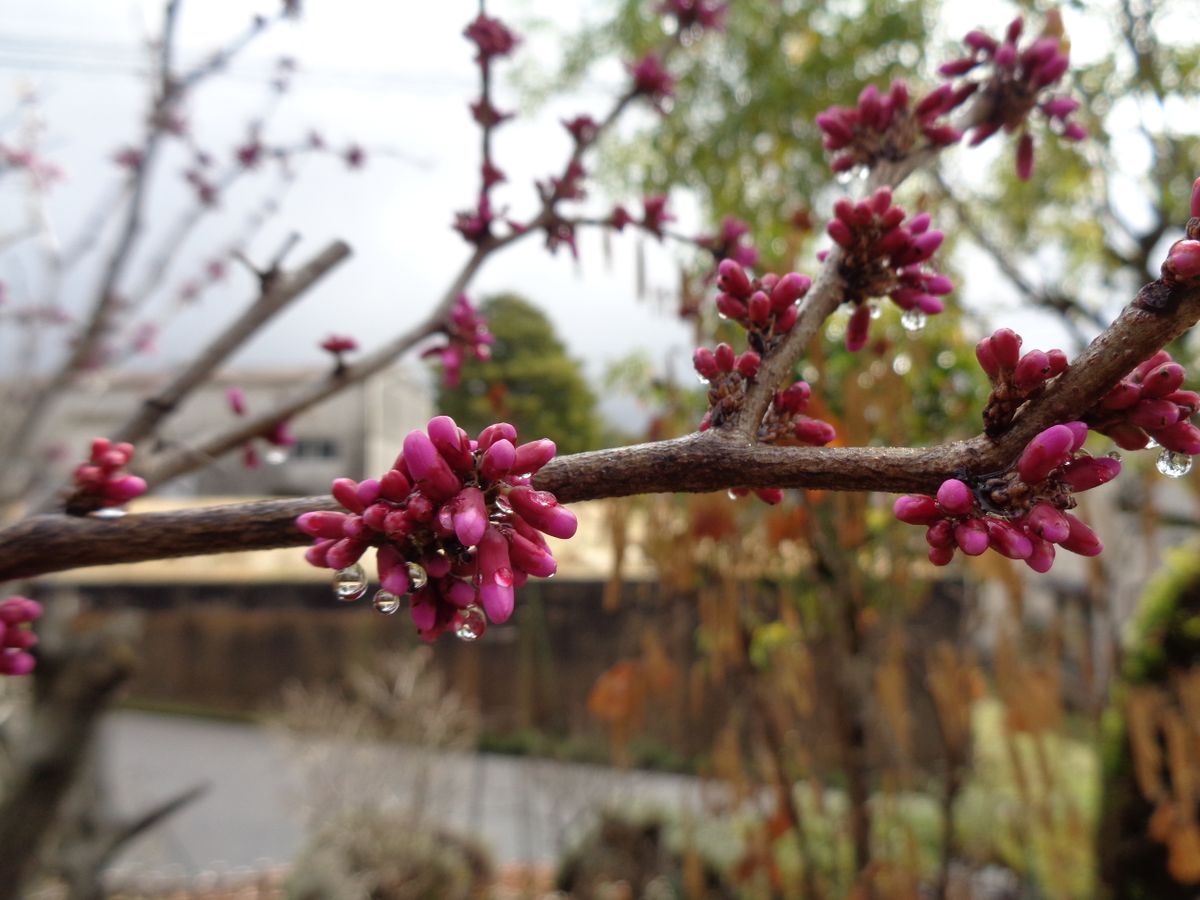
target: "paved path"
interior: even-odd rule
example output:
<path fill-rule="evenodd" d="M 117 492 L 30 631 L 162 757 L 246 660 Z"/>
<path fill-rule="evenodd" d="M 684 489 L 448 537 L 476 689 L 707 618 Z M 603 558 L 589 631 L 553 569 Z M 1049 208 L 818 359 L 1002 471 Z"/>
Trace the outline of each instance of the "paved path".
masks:
<path fill-rule="evenodd" d="M 358 797 L 383 798 L 403 809 L 416 809 L 423 820 L 474 836 L 486 845 L 498 863 L 523 862 L 549 863 L 586 827 L 596 809 L 617 803 L 700 810 L 700 783 L 685 776 L 616 771 L 607 768 L 483 754 L 424 752 L 413 748 L 296 742 L 263 727 L 119 711 L 108 718 L 103 731 L 103 764 L 115 807 L 122 812 L 138 811 L 202 781 L 211 784 L 207 794 L 138 842 L 118 861 L 116 872 L 166 870 L 179 876 L 285 863 L 301 848 L 313 810 L 326 811 L 341 803 L 352 807 Z"/>

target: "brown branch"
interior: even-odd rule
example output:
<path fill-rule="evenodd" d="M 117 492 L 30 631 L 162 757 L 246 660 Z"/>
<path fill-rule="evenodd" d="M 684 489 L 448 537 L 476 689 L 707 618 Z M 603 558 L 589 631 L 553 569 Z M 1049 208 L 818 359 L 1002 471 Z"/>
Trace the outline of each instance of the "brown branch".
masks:
<path fill-rule="evenodd" d="M 769 487 L 931 493 L 949 476 L 973 477 L 1001 471 L 1011 466 L 1032 437 L 1051 424 L 1076 419 L 1134 367 L 1200 320 L 1200 285 L 1177 289 L 1173 308 L 1158 313 L 1130 305 L 1040 397 L 1021 410 L 1009 431 L 997 439 L 982 436 L 927 448 L 796 448 L 755 444 L 743 436 L 709 431 L 671 440 L 569 455 L 551 461 L 534 479 L 536 488 L 553 491 L 563 503 L 647 493 L 716 491 L 732 487 Z M 302 545 L 311 540 L 293 526 L 299 513 L 336 507 L 328 495 L 295 499 L 262 501 L 186 511 L 132 515 L 116 520 L 50 515 L 29 518 L 0 532 L 0 581 L 84 566 Z"/>

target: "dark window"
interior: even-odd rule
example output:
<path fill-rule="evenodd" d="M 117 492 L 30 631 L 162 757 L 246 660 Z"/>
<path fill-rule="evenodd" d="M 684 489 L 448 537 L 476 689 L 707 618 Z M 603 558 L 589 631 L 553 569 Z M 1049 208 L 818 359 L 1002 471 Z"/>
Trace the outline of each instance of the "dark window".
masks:
<path fill-rule="evenodd" d="M 293 459 L 325 460 L 338 458 L 339 454 L 338 444 L 335 440 L 327 438 L 302 438 L 291 448 L 290 455 Z"/>

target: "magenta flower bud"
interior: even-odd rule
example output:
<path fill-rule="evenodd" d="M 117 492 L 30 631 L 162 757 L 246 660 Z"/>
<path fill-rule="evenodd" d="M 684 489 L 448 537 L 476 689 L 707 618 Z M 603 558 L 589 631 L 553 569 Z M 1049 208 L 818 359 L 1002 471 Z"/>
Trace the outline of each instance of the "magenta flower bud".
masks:
<path fill-rule="evenodd" d="M 496 527 L 489 525 L 478 546 L 479 588 L 480 601 L 490 620 L 497 624 L 505 622 L 512 614 L 514 601 L 513 578 L 508 542 Z"/>
<path fill-rule="evenodd" d="M 488 514 L 483 493 L 477 487 L 464 487 L 451 504 L 454 531 L 459 541 L 466 547 L 471 547 L 478 543 L 488 523 Z"/>
<path fill-rule="evenodd" d="M 944 304 L 937 298 L 928 294 L 919 294 L 916 299 L 916 304 L 920 310 L 930 315 L 935 315 L 944 311 Z"/>
<path fill-rule="evenodd" d="M 573 536 L 577 528 L 577 519 L 571 511 L 559 505 L 554 495 L 548 492 L 537 491 L 525 486 L 516 486 L 509 492 L 508 497 L 513 509 L 532 526 L 545 533 L 561 539 L 567 539 Z"/>
<path fill-rule="evenodd" d="M 1037 502 L 1026 517 L 1027 527 L 1036 535 L 1050 542 L 1057 543 L 1065 539 L 1069 533 L 1069 525 L 1062 512 L 1046 502 Z"/>
<path fill-rule="evenodd" d="M 1121 469 L 1121 461 L 1108 457 L 1082 457 L 1069 461 L 1063 468 L 1060 476 L 1065 484 L 1074 492 L 1086 491 L 1112 480 L 1118 475 Z"/>
<path fill-rule="evenodd" d="M 1012 371 L 1018 363 L 1022 341 L 1019 335 L 1007 328 L 1001 328 L 994 332 L 990 339 L 993 353 L 1001 371 Z"/>
<path fill-rule="evenodd" d="M 1050 541 L 1037 538 L 1033 538 L 1032 543 L 1033 549 L 1031 555 L 1025 559 L 1026 564 L 1034 571 L 1043 574 L 1051 569 L 1056 553 L 1054 546 Z"/>
<path fill-rule="evenodd" d="M 854 236 L 849 226 L 841 218 L 835 218 L 828 223 L 827 228 L 827 232 L 834 241 L 841 246 L 848 249 L 854 247 Z"/>
<path fill-rule="evenodd" d="M 1046 115 L 1053 118 L 1064 119 L 1079 108 L 1080 102 L 1071 97 L 1054 97 L 1042 103 L 1041 108 Z"/>
<path fill-rule="evenodd" d="M 930 525 L 942 518 L 941 514 L 936 505 L 934 498 L 924 495 L 904 495 L 897 498 L 893 506 L 893 513 L 898 520 L 912 525 Z"/>
<path fill-rule="evenodd" d="M 972 518 L 954 526 L 954 535 L 955 541 L 960 549 L 969 556 L 978 556 L 987 550 L 990 540 L 986 524 L 982 519 Z"/>
<path fill-rule="evenodd" d="M 991 338 L 985 338 L 977 343 L 976 348 L 976 357 L 983 371 L 994 381 L 999 376 L 999 366 L 992 345 Z"/>
<path fill-rule="evenodd" d="M 755 494 L 761 501 L 771 505 L 778 505 L 784 498 L 784 493 L 782 489 L 775 488 L 754 489 Z"/>
<path fill-rule="evenodd" d="M 1072 141 L 1081 141 L 1087 138 L 1088 134 L 1087 130 L 1081 125 L 1075 122 L 1068 122 L 1064 127 L 1062 136 L 1066 139 Z"/>
<path fill-rule="evenodd" d="M 404 500 L 412 490 L 411 484 L 405 475 L 397 469 L 390 469 L 380 481 L 380 495 L 386 499 L 396 502 Z"/>
<path fill-rule="evenodd" d="M 1158 366 L 1142 378 L 1142 396 L 1149 398 L 1164 398 L 1180 389 L 1186 377 L 1184 367 L 1174 361 Z"/>
<path fill-rule="evenodd" d="M 729 344 L 722 342 L 717 345 L 714 352 L 714 356 L 719 370 L 723 372 L 732 372 L 735 364 L 735 355 L 733 349 Z"/>
<path fill-rule="evenodd" d="M 972 57 L 962 57 L 945 63 L 938 67 L 938 73 L 943 76 L 949 78 L 959 77 L 973 70 L 979 63 Z"/>
<path fill-rule="evenodd" d="M 381 532 L 385 530 L 385 523 L 387 515 L 392 511 L 392 507 L 384 503 L 376 503 L 367 507 L 362 514 L 362 520 L 367 527 L 375 531 Z"/>
<path fill-rule="evenodd" d="M 1028 181 L 1033 172 L 1034 164 L 1034 144 L 1032 135 L 1025 131 L 1018 141 L 1016 155 L 1016 173 L 1018 178 L 1023 181 Z"/>
<path fill-rule="evenodd" d="M 1045 480 L 1053 470 L 1065 463 L 1069 457 L 1075 440 L 1075 433 L 1065 425 L 1059 424 L 1046 429 L 1036 436 L 1026 447 L 1018 461 L 1018 471 L 1022 479 L 1029 484 Z"/>
<path fill-rule="evenodd" d="M 1155 432 L 1155 438 L 1163 447 L 1171 451 L 1191 455 L 1200 455 L 1200 430 L 1184 418 L 1172 425 Z"/>
<path fill-rule="evenodd" d="M 1156 368 L 1161 365 L 1171 361 L 1171 356 L 1166 350 L 1159 350 L 1149 358 L 1138 365 L 1129 376 L 1136 382 L 1141 383 L 1148 374 Z"/>
<path fill-rule="evenodd" d="M 421 632 L 431 631 L 434 627 L 437 619 L 437 611 L 434 599 L 434 593 L 431 588 L 426 587 L 412 595 L 410 601 L 410 615 L 415 627 Z"/>
<path fill-rule="evenodd" d="M 345 508 L 354 513 L 361 513 L 367 505 L 359 497 L 357 491 L 357 482 L 349 478 L 338 478 L 333 481 L 331 489 L 332 496 Z"/>
<path fill-rule="evenodd" d="M 1085 524 L 1077 518 L 1068 513 L 1062 513 L 1069 523 L 1069 534 L 1065 539 L 1059 542 L 1061 546 L 1070 551 L 1083 556 L 1097 556 L 1102 552 L 1103 546 L 1096 534 Z"/>
<path fill-rule="evenodd" d="M 893 195 L 889 187 L 884 186 L 879 188 L 868 200 L 868 207 L 877 215 L 882 215 L 887 212 L 891 207 Z"/>
<path fill-rule="evenodd" d="M 946 479 L 937 491 L 937 500 L 943 510 L 952 515 L 964 515 L 970 512 L 974 506 L 974 496 L 970 488 L 963 482 L 957 479 Z"/>
<path fill-rule="evenodd" d="M 806 407 L 811 395 L 811 388 L 805 381 L 796 381 L 784 391 L 775 393 L 774 401 L 776 409 L 782 412 L 800 412 Z"/>
<path fill-rule="evenodd" d="M 694 369 L 705 379 L 711 380 L 717 377 L 720 373 L 720 369 L 716 361 L 713 351 L 706 347 L 698 347 L 694 353 L 693 358 Z"/>
<path fill-rule="evenodd" d="M 383 530 L 390 539 L 397 541 L 402 541 L 412 532 L 412 524 L 415 520 L 408 509 L 391 511 L 385 516 Z"/>
<path fill-rule="evenodd" d="M 921 120 L 938 115 L 945 110 L 953 95 L 953 86 L 944 82 L 920 100 L 914 110 L 915 115 Z"/>
<path fill-rule="evenodd" d="M 434 504 L 426 497 L 419 493 L 411 497 L 407 500 L 406 510 L 408 519 L 413 522 L 428 522 L 433 518 L 435 511 Z"/>
<path fill-rule="evenodd" d="M 819 128 L 826 133 L 825 141 L 827 149 L 836 150 L 846 146 L 854 140 L 854 133 L 852 129 L 847 123 L 843 113 L 839 108 L 835 107 L 820 113 L 815 117 L 815 121 Z"/>
<path fill-rule="evenodd" d="M 796 439 L 803 444 L 814 446 L 823 446 L 836 438 L 836 432 L 833 426 L 824 421 L 803 416 L 798 418 L 793 429 Z"/>
<path fill-rule="evenodd" d="M 928 557 L 931 563 L 937 566 L 946 566 L 953 560 L 954 552 L 954 546 L 947 547 L 931 547 L 928 552 Z"/>
<path fill-rule="evenodd" d="M 1181 411 L 1178 406 L 1166 400 L 1149 400 L 1143 399 L 1129 413 L 1129 422 L 1145 430 L 1152 432 L 1174 424 L 1181 418 Z"/>
<path fill-rule="evenodd" d="M 748 302 L 747 307 L 749 318 L 754 322 L 761 325 L 769 319 L 771 312 L 771 302 L 767 294 L 761 291 L 756 291 L 751 296 Z"/>
<path fill-rule="evenodd" d="M 448 587 L 444 582 L 442 588 L 442 597 L 453 606 L 462 609 L 474 603 L 476 598 L 476 589 L 469 583 L 461 579 L 452 579 Z"/>
<path fill-rule="evenodd" d="M 455 495 L 461 486 L 461 479 L 452 472 L 449 465 L 426 434 L 419 430 L 413 430 L 404 439 L 404 456 L 409 470 L 416 482 L 433 500 L 444 501 Z"/>
<path fill-rule="evenodd" d="M 926 530 L 926 542 L 932 547 L 955 547 L 955 542 L 953 526 L 949 519 L 939 519 Z"/>
<path fill-rule="evenodd" d="M 777 313 L 790 306 L 807 293 L 812 283 L 810 277 L 794 272 L 783 275 L 771 290 L 770 301 L 772 310 Z"/>
<path fill-rule="evenodd" d="M 746 378 L 753 378 L 757 373 L 761 364 L 761 357 L 753 351 L 747 350 L 738 357 L 735 364 L 736 370 Z"/>
<path fill-rule="evenodd" d="M 950 293 L 955 289 L 952 281 L 948 276 L 941 274 L 936 274 L 929 277 L 925 283 L 925 288 L 929 293 L 937 295 L 945 295 Z"/>
<path fill-rule="evenodd" d="M 869 334 L 870 320 L 870 308 L 865 304 L 859 304 L 855 309 L 847 325 L 845 337 L 845 344 L 847 351 L 856 352 L 861 349 L 867 342 Z"/>
<path fill-rule="evenodd" d="M 990 545 L 998 552 L 1010 559 L 1027 559 L 1033 552 L 1032 541 L 1018 528 L 1006 521 L 988 517 L 986 524 L 989 534 Z"/>
<path fill-rule="evenodd" d="M 313 537 L 339 539 L 344 536 L 344 524 L 349 517 L 343 513 L 332 511 L 315 511 L 302 514 L 296 519 L 296 527 L 301 531 Z"/>
<path fill-rule="evenodd" d="M 1017 59 L 1017 54 L 1015 46 L 1011 43 L 1005 43 L 999 47 L 994 57 L 995 65 L 1001 68 L 1011 68 L 1015 63 Z"/>
<path fill-rule="evenodd" d="M 517 438 L 517 432 L 514 426 L 508 423 L 497 423 L 485 428 L 480 432 L 477 443 L 477 449 L 485 451 L 497 440 L 504 439 L 509 441 L 515 445 Z"/>
<path fill-rule="evenodd" d="M 911 244 L 913 237 L 908 229 L 901 227 L 894 227 L 883 234 L 873 247 L 873 252 L 880 256 L 892 257 L 901 255 Z"/>
<path fill-rule="evenodd" d="M 1163 398 L 1172 402 L 1183 409 L 1185 414 L 1184 418 L 1194 415 L 1200 408 L 1200 393 L 1187 390 L 1177 390 L 1167 395 Z"/>
<path fill-rule="evenodd" d="M 1127 422 L 1122 422 L 1108 428 L 1105 433 L 1122 449 L 1129 450 L 1138 450 L 1146 448 L 1149 439 L 1148 435 L 1141 429 Z"/>
<path fill-rule="evenodd" d="M 1034 77 L 1035 86 L 1044 87 L 1053 84 L 1063 76 L 1069 67 L 1069 57 L 1061 53 L 1056 53 L 1043 65 L 1038 68 Z"/>
<path fill-rule="evenodd" d="M 785 308 L 782 312 L 777 315 L 775 322 L 775 333 L 780 334 L 785 333 L 791 330 L 798 317 L 799 309 L 798 305 L 792 305 Z"/>
<path fill-rule="evenodd" d="M 453 565 L 451 560 L 447 557 L 440 556 L 435 554 L 431 554 L 424 557 L 420 560 L 420 564 L 425 570 L 429 578 L 434 579 L 444 577 L 450 573 Z"/>
<path fill-rule="evenodd" d="M 1031 390 L 1044 382 L 1049 377 L 1050 367 L 1049 358 L 1045 352 L 1038 350 L 1032 350 L 1021 357 L 1013 373 L 1013 384 L 1023 392 Z"/>
<path fill-rule="evenodd" d="M 402 595 L 408 592 L 410 588 L 410 580 L 407 575 L 406 562 L 398 549 L 391 545 L 386 544 L 378 548 L 376 555 L 377 570 L 380 582 L 382 588 L 398 596 Z"/>
<path fill-rule="evenodd" d="M 330 548 L 336 543 L 335 539 L 330 538 L 319 541 L 305 551 L 305 558 L 307 562 L 316 567 L 326 568 L 330 567 L 327 559 L 327 555 Z"/>
<path fill-rule="evenodd" d="M 557 565 L 553 557 L 545 547 L 536 544 L 514 531 L 508 533 L 506 537 L 509 543 L 509 552 L 512 562 L 518 569 L 536 577 L 551 577 L 557 570 Z"/>
<path fill-rule="evenodd" d="M 746 304 L 728 294 L 718 294 L 715 302 L 719 313 L 727 318 L 739 321 L 745 319 L 748 315 L 748 308 Z"/>
<path fill-rule="evenodd" d="M 1063 424 L 1072 431 L 1074 438 L 1071 448 L 1071 452 L 1078 451 L 1086 441 L 1088 433 L 1088 428 L 1087 423 L 1076 421 Z"/>
<path fill-rule="evenodd" d="M 335 542 L 328 550 L 326 554 L 326 562 L 329 568 L 342 569 L 351 566 L 359 560 L 365 552 L 369 545 L 366 541 L 360 538 L 344 538 Z"/>
<path fill-rule="evenodd" d="M 742 266 L 730 259 L 724 259 L 718 266 L 718 274 L 717 285 L 720 290 L 736 298 L 745 298 L 751 293 L 751 281 Z"/>
<path fill-rule="evenodd" d="M 236 387 L 232 387 L 227 390 L 226 395 L 227 402 L 231 410 L 235 415 L 244 416 L 247 410 L 245 395 L 243 389 Z"/>
<path fill-rule="evenodd" d="M 357 485 L 356 494 L 362 504 L 366 507 L 378 500 L 381 494 L 381 481 L 374 479 L 365 479 Z"/>
<path fill-rule="evenodd" d="M 1192 217 L 1200 217 L 1200 178 L 1197 178 L 1193 185 L 1190 203 L 1190 213 Z"/>
<path fill-rule="evenodd" d="M 1129 381 L 1121 381 L 1116 385 L 1101 399 L 1100 404 L 1102 408 L 1116 411 L 1128 409 L 1136 405 L 1141 398 L 1142 386 Z"/>
<path fill-rule="evenodd" d="M 508 475 L 512 470 L 517 457 L 517 452 L 512 443 L 504 438 L 494 442 L 483 454 L 480 465 L 480 473 L 483 478 L 489 481 L 496 481 Z"/>
<path fill-rule="evenodd" d="M 1059 375 L 1069 367 L 1069 361 L 1064 351 L 1057 349 L 1053 349 L 1047 352 L 1047 356 L 1049 369 L 1048 375 L 1052 377 Z"/>
<path fill-rule="evenodd" d="M 19 652 L 0 654 L 0 674 L 11 676 L 24 676 L 30 674 L 36 666 L 35 658 L 30 653 Z"/>
<path fill-rule="evenodd" d="M 525 443 L 516 448 L 515 460 L 512 467 L 513 471 L 523 475 L 533 475 L 556 455 L 556 444 L 550 439 L 540 439 L 535 441 Z"/>
<path fill-rule="evenodd" d="M 1190 279 L 1200 275 L 1200 241 L 1194 240 L 1180 240 L 1171 247 L 1166 266 L 1178 279 Z"/>
<path fill-rule="evenodd" d="M 114 503 L 123 503 L 143 494 L 147 488 L 147 484 L 141 477 L 127 475 L 106 482 L 103 489 L 104 496 Z"/>
<path fill-rule="evenodd" d="M 430 441 L 451 467 L 458 472 L 468 472 L 474 468 L 474 460 L 469 449 L 467 438 L 451 417 L 442 415 L 429 420 L 427 430 Z"/>

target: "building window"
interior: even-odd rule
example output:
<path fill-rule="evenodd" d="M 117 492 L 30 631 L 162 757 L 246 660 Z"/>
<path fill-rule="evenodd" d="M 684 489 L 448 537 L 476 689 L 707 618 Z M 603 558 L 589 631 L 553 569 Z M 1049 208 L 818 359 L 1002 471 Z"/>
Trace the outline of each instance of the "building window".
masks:
<path fill-rule="evenodd" d="M 339 458 L 339 449 L 337 441 L 327 438 L 300 438 L 290 450 L 291 458 L 296 459 L 319 460 L 330 460 Z"/>

